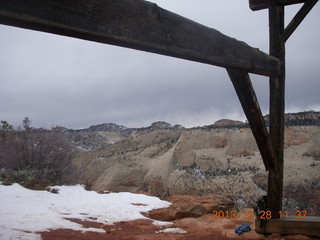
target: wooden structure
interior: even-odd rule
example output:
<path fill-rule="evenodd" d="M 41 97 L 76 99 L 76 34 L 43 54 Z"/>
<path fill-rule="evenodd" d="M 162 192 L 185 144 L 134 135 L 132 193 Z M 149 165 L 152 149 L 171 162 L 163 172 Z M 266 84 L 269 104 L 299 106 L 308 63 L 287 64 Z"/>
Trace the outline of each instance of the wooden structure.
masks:
<path fill-rule="evenodd" d="M 280 60 L 280 74 L 275 77 L 270 77 L 270 138 L 272 142 L 272 148 L 274 149 L 276 156 L 276 165 L 275 169 L 270 169 L 268 177 L 268 208 L 272 213 L 272 218 L 279 218 L 278 214 L 282 209 L 283 177 L 283 169 L 284 161 L 283 157 L 284 153 L 284 124 L 285 102 L 285 42 L 299 25 L 317 2 L 319 0 L 249 0 L 250 7 L 252 10 L 269 9 L 269 18 L 270 54 Z M 300 10 L 285 29 L 284 20 L 285 6 L 291 4 L 301 3 L 304 2 L 304 4 Z"/>
<path fill-rule="evenodd" d="M 209 28 L 163 9 L 154 4 L 141 0 L 74 0 L 70 1 L 60 0 L 1 0 L 0 5 L 0 24 L 4 24 L 47 32 L 109 44 L 131 48 L 209 64 L 227 68 L 242 104 L 263 159 L 266 170 L 275 169 L 276 163 L 275 154 L 272 148 L 268 133 L 249 77 L 248 72 L 272 77 L 279 76 L 281 63 L 276 57 L 271 56 L 234 39 L 224 35 L 216 30 Z"/>
<path fill-rule="evenodd" d="M 141 50 L 218 66 L 226 68 L 236 91 L 255 138 L 266 169 L 269 173 L 268 188 L 268 203 L 273 217 L 277 219 L 277 214 L 281 209 L 283 180 L 284 114 L 285 66 L 285 42 L 291 35 L 318 0 L 249 0 L 251 10 L 269 9 L 270 29 L 270 55 L 251 47 L 244 43 L 224 35 L 216 30 L 209 28 L 161 8 L 155 4 L 140 0 L 8 0 L 0 0 L 0 24 L 4 24 L 88 40 Z M 248 72 L 270 77 L 270 129 L 268 133 Z M 287 4 L 305 3 L 301 9 L 289 25 L 284 29 L 284 9 Z"/>
<path fill-rule="evenodd" d="M 260 226 L 260 221 L 256 219 L 255 226 L 256 232 L 262 234 L 269 233 L 292 234 L 298 234 L 311 236 L 315 237 L 319 237 L 320 235 L 320 217 L 314 217 L 310 216 L 302 219 L 298 219 L 295 217 L 291 217 L 283 219 L 270 219 L 265 226 L 261 227 Z"/>

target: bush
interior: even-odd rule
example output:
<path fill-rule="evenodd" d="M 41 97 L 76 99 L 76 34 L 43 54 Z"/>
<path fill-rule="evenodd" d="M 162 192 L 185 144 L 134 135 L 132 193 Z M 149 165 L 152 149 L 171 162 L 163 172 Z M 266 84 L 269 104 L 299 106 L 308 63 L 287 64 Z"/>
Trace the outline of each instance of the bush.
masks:
<path fill-rule="evenodd" d="M 59 189 L 55 188 L 46 188 L 47 191 L 54 194 L 59 194 Z"/>
<path fill-rule="evenodd" d="M 14 183 L 18 183 L 26 187 L 33 188 L 37 185 L 37 180 L 34 172 L 24 169 L 26 170 L 18 170 L 8 169 L 6 170 L 2 170 L 1 173 L 1 178 L 0 176 L 3 185 L 10 185 Z"/>
<path fill-rule="evenodd" d="M 60 184 L 65 183 L 70 173 L 72 166 L 71 162 L 75 150 L 70 140 L 62 133 L 47 131 L 32 131 L 29 125 L 23 130 L 10 131 L 4 132 L 3 130 L 0 139 L 0 167 L 6 171 L 2 171 L 1 178 L 4 183 L 17 182 L 27 187 L 38 184 Z"/>

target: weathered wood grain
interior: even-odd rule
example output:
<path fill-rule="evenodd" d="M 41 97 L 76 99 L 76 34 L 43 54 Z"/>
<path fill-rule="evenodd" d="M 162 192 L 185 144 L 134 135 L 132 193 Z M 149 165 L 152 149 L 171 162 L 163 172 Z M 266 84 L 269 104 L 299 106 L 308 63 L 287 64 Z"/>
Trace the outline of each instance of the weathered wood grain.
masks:
<path fill-rule="evenodd" d="M 255 11 L 268 8 L 269 6 L 276 5 L 289 5 L 293 4 L 302 3 L 306 1 L 307 0 L 249 0 L 249 5 L 251 9 L 251 10 Z"/>
<path fill-rule="evenodd" d="M 249 74 L 243 70 L 239 69 L 234 69 L 228 68 L 227 71 L 229 75 L 235 89 L 252 131 L 263 160 L 266 170 L 270 170 L 275 169 L 276 161 L 276 157 L 273 148 L 270 141 L 269 136 L 262 113 L 254 90 L 251 82 Z"/>
<path fill-rule="evenodd" d="M 269 170 L 268 179 L 268 207 L 272 214 L 272 218 L 279 218 L 278 212 L 282 210 L 283 182 L 284 160 L 284 125 L 285 103 L 285 42 L 283 37 L 285 20 L 284 19 L 284 6 L 280 5 L 274 5 L 269 8 L 269 20 L 270 42 L 270 54 L 278 58 L 281 62 L 281 73 L 279 76 L 270 78 L 270 105 L 269 103 L 270 111 L 270 128 L 269 130 L 271 143 L 275 152 L 277 161 L 275 170 Z"/>
<path fill-rule="evenodd" d="M 73 37 L 151 52 L 224 67 L 232 67 L 245 69 L 246 71 L 268 76 L 275 76 L 279 74 L 279 61 L 269 55 L 249 46 L 245 43 L 229 37 L 217 31 L 165 10 L 152 3 L 140 0 L 27 0 L 0 0 L 0 23 L 25 28 Z"/>
<path fill-rule="evenodd" d="M 262 227 L 260 227 L 260 221 L 258 220 L 255 221 L 255 228 L 256 232 L 263 234 L 280 233 L 278 234 L 289 235 L 300 234 L 312 237 L 316 237 L 316 239 L 320 238 L 320 217 L 315 217 L 309 216 L 302 219 L 297 219 L 295 214 L 295 216 L 289 216 L 288 218 L 278 219 L 272 219 L 268 220 L 266 225 Z"/>

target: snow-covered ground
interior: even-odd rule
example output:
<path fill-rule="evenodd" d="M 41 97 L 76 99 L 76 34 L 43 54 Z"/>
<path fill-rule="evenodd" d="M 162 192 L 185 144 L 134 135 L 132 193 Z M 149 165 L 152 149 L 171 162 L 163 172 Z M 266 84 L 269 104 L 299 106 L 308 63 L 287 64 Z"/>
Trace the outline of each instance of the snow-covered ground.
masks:
<path fill-rule="evenodd" d="M 10 186 L 0 185 L 0 240 L 18 239 L 31 240 L 42 238 L 35 232 L 47 231 L 50 229 L 65 228 L 83 231 L 93 231 L 104 232 L 104 230 L 92 228 L 85 228 L 81 225 L 68 220 L 65 218 L 75 218 L 85 220 L 100 222 L 106 224 L 110 224 L 120 221 L 126 221 L 138 219 L 146 219 L 140 212 L 145 212 L 159 208 L 168 207 L 170 203 L 155 197 L 124 192 L 120 193 L 99 194 L 93 191 L 86 191 L 81 185 L 71 186 L 55 186 L 59 191 L 58 195 L 47 191 L 36 191 L 27 189 L 18 184 L 14 184 Z M 167 223 L 156 222 L 159 225 Z"/>

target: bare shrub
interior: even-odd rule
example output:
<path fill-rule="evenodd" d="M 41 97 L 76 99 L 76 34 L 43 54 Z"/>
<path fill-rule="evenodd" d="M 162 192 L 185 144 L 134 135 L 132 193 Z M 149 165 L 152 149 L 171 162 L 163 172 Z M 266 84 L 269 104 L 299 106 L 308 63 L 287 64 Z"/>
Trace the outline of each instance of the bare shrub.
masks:
<path fill-rule="evenodd" d="M 62 133 L 47 131 L 33 131 L 30 127 L 30 121 L 28 125 L 24 120 L 24 130 L 18 130 L 9 132 L 1 135 L 0 144 L 0 168 L 13 171 L 20 172 L 20 174 L 3 175 L 8 179 L 18 176 L 17 181 L 23 184 L 21 177 L 21 173 L 28 173 L 28 178 L 33 180 L 32 185 L 34 181 L 52 184 L 60 184 L 66 181 L 72 168 L 72 158 L 75 150 L 70 140 Z"/>

